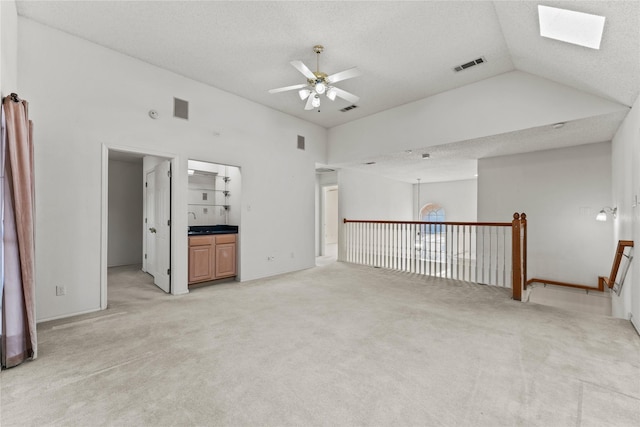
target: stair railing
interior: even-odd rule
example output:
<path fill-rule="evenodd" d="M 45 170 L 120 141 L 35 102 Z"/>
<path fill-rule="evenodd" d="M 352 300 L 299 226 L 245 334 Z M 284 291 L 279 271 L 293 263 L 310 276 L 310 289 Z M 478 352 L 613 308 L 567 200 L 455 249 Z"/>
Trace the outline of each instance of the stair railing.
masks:
<path fill-rule="evenodd" d="M 522 288 L 526 283 L 526 214 L 515 213 L 512 222 L 431 222 L 413 221 L 343 220 L 339 253 L 340 261 L 402 271 L 411 273 L 512 288 L 514 300 L 522 300 Z"/>
<path fill-rule="evenodd" d="M 612 268 L 609 276 L 598 276 L 597 286 L 592 286 L 580 284 L 558 281 L 541 278 L 532 278 L 526 281 L 526 286 L 535 283 L 540 283 L 546 285 L 551 285 L 579 289 L 588 291 L 604 292 L 605 288 L 612 289 L 616 294 L 620 294 L 625 277 L 631 261 L 633 258 L 632 250 L 635 243 L 631 240 L 619 240 L 613 262 Z M 620 267 L 623 260 L 626 260 L 622 268 L 621 272 Z M 628 252 L 625 248 L 629 248 Z M 620 275 L 618 279 L 619 271 Z"/>

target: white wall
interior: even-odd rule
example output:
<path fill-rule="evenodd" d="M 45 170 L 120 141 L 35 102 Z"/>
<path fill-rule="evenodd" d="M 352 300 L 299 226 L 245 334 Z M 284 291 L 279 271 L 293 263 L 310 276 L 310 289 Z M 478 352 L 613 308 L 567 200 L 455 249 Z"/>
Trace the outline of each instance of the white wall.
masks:
<path fill-rule="evenodd" d="M 520 71 L 513 71 L 394 108 L 329 129 L 328 151 L 329 163 L 336 165 L 384 154 L 401 152 L 407 149 L 414 149 L 466 140 L 585 118 L 617 111 L 626 111 L 629 107 Z"/>
<path fill-rule="evenodd" d="M 534 277 L 597 286 L 597 277 L 610 272 L 612 255 L 611 247 L 612 223 L 595 221 L 596 214 L 602 207 L 611 205 L 611 143 L 605 142 L 517 155 L 480 159 L 478 163 L 478 221 L 511 221 L 514 212 L 526 212 L 528 221 L 528 278 Z"/>
<path fill-rule="evenodd" d="M 15 91 L 22 96 L 18 91 L 17 78 L 18 21 L 15 0 L 4 0 L 0 2 L 0 97 L 4 97 Z"/>
<path fill-rule="evenodd" d="M 612 142 L 612 186 L 613 192 L 612 205 L 618 208 L 617 218 L 614 222 L 614 238 L 610 245 L 610 253 L 612 254 L 618 240 L 633 240 L 635 244 L 635 252 L 640 244 L 640 204 L 636 204 L 640 196 L 640 98 L 637 99 L 627 117 L 617 132 Z M 631 320 L 640 332 L 640 257 L 636 257 L 632 263 L 620 296 L 613 294 L 612 299 L 612 312 L 615 317 L 628 318 L 631 312 Z"/>
<path fill-rule="evenodd" d="M 142 159 L 136 162 L 109 160 L 108 228 L 108 267 L 135 264 L 142 264 L 143 216 L 143 189 L 141 183 L 143 172 Z"/>
<path fill-rule="evenodd" d="M 390 220 L 409 221 L 413 220 L 412 211 L 413 207 L 412 198 L 413 184 L 393 180 L 371 174 L 349 169 L 342 169 L 338 171 L 339 205 L 339 220 L 341 225 L 344 218 L 355 220 Z"/>
<path fill-rule="evenodd" d="M 342 241 L 344 226 L 343 219 L 358 220 L 386 220 L 409 221 L 413 220 L 412 212 L 413 208 L 413 189 L 412 184 L 393 180 L 356 170 L 342 169 L 338 171 L 338 182 L 339 242 Z M 340 243 L 338 249 L 338 260 L 342 257 Z"/>
<path fill-rule="evenodd" d="M 420 189 L 419 200 L 415 196 L 414 203 L 414 218 L 418 220 L 419 211 L 426 203 L 438 203 L 445 211 L 445 220 L 449 222 L 475 222 L 477 218 L 477 179 L 467 180 L 419 184 Z M 414 183 L 415 191 L 417 193 L 418 185 Z"/>
<path fill-rule="evenodd" d="M 338 235 L 339 223 L 338 214 L 339 216 L 338 207 L 338 187 L 326 187 L 324 190 L 325 212 L 324 219 L 324 227 L 325 231 L 324 235 L 325 245 L 338 243 Z"/>
<path fill-rule="evenodd" d="M 103 146 L 173 158 L 172 218 L 176 219 L 172 232 L 172 288 L 187 290 L 187 162 L 189 158 L 239 166 L 242 171 L 242 206 L 240 243 L 241 277 L 245 280 L 311 267 L 314 263 L 315 162 L 326 163 L 326 129 L 150 65 L 24 18 L 19 18 L 19 70 L 21 95 L 30 101 L 30 111 L 35 124 L 36 203 L 36 242 L 37 316 L 39 321 L 100 309 L 101 195 L 101 174 Z M 189 121 L 172 118 L 173 96 L 190 101 Z M 67 296 L 55 297 L 55 286 L 63 282 L 67 289 Z M 297 150 L 297 135 L 305 135 L 307 151 Z M 159 112 L 160 118 L 154 121 L 147 114 L 152 108 Z"/>

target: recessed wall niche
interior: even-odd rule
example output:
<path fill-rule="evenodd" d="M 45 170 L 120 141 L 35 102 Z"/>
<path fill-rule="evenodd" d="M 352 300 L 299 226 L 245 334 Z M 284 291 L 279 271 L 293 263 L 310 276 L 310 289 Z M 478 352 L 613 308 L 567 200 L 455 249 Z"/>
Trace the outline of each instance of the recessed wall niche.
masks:
<path fill-rule="evenodd" d="M 241 177 L 239 168 L 234 166 L 198 161 L 189 159 L 188 164 L 188 225 L 238 225 L 239 221 L 240 183 Z"/>

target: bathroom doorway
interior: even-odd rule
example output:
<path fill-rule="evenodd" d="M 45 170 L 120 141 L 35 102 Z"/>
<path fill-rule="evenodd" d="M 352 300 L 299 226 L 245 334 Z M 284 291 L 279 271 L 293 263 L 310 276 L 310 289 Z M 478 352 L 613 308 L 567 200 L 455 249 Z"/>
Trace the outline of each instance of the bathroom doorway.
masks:
<path fill-rule="evenodd" d="M 110 277 L 113 271 L 121 271 L 138 272 L 139 278 L 135 282 L 147 287 L 147 291 L 161 290 L 171 294 L 171 164 L 174 158 L 123 149 L 114 149 L 103 146 L 102 227 L 101 282 L 100 307 L 105 309 L 114 302 L 108 290 L 112 284 Z"/>

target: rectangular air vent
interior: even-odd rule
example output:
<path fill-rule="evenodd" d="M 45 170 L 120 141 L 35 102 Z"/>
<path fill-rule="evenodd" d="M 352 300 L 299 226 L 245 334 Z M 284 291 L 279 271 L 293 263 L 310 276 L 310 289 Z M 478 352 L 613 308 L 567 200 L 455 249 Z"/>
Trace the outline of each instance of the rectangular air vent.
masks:
<path fill-rule="evenodd" d="M 305 150 L 305 137 L 300 135 L 298 135 L 297 138 L 297 148 L 301 150 Z"/>
<path fill-rule="evenodd" d="M 343 108 L 339 111 L 344 112 L 354 109 L 359 107 L 358 106 L 354 104 L 355 105 L 351 105 L 347 107 Z"/>
<path fill-rule="evenodd" d="M 174 117 L 181 118 L 187 120 L 188 120 L 188 101 L 187 101 L 180 99 L 174 97 Z"/>
<path fill-rule="evenodd" d="M 466 69 L 486 62 L 486 60 L 483 56 L 474 60 L 458 66 L 457 66 L 452 69 L 456 72 L 459 72 Z"/>

